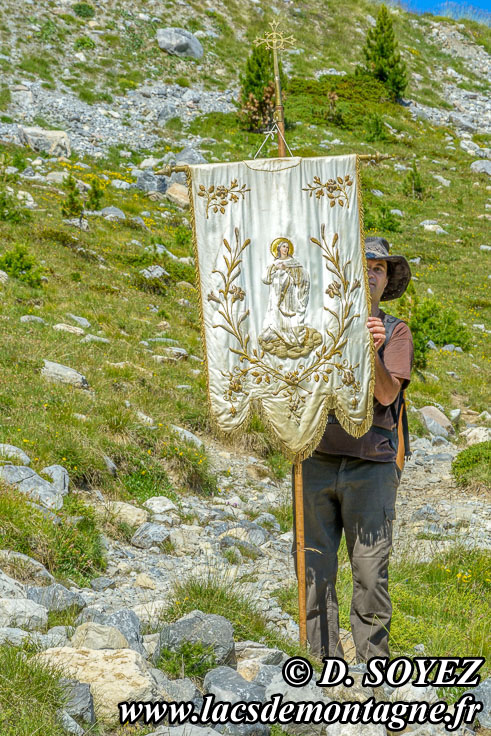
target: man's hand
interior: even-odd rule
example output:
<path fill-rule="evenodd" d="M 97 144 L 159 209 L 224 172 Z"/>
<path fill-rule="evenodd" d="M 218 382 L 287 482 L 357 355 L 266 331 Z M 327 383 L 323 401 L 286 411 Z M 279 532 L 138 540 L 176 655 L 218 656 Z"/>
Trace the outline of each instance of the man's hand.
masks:
<path fill-rule="evenodd" d="M 385 341 L 386 334 L 384 325 L 381 319 L 377 317 L 369 316 L 367 323 L 367 327 L 373 338 L 374 342 L 375 350 L 378 351 Z"/>

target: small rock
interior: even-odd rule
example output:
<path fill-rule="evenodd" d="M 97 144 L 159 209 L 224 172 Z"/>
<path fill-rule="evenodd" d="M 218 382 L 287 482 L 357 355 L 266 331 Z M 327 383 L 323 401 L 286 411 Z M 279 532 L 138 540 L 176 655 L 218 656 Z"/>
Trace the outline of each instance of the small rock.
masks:
<path fill-rule="evenodd" d="M 84 647 L 88 649 L 122 649 L 130 647 L 128 642 L 122 633 L 114 626 L 109 626 L 92 622 L 86 622 L 77 627 L 71 640 L 71 646 L 78 649 Z"/>
<path fill-rule="evenodd" d="M 147 549 L 155 545 L 159 545 L 165 542 L 169 537 L 170 533 L 168 529 L 162 525 L 151 522 L 146 522 L 139 527 L 131 539 L 131 544 L 139 548 Z"/>
<path fill-rule="evenodd" d="M 74 321 L 81 327 L 87 329 L 91 327 L 91 324 L 86 318 L 69 313 L 65 315 Z"/>
<path fill-rule="evenodd" d="M 163 647 L 175 652 L 185 642 L 201 642 L 204 648 L 212 646 L 217 664 L 234 665 L 236 660 L 233 633 L 233 628 L 230 622 L 222 616 L 214 614 L 206 614 L 196 609 L 173 623 L 165 625 L 161 631 L 159 641 L 154 658 L 157 662 Z"/>
<path fill-rule="evenodd" d="M 106 507 L 108 511 L 117 521 L 128 524 L 130 526 L 136 526 L 144 524 L 148 518 L 148 512 L 145 510 L 128 503 L 117 501 L 107 503 Z"/>
<path fill-rule="evenodd" d="M 51 478 L 52 483 L 62 496 L 66 495 L 69 491 L 69 475 L 67 470 L 63 466 L 55 464 L 54 465 L 43 468 L 40 472 Z"/>
<path fill-rule="evenodd" d="M 204 449 L 204 443 L 198 437 L 188 430 L 181 428 L 176 425 L 171 425 L 172 431 L 176 433 L 180 438 L 186 442 L 194 445 L 200 449 Z"/>
<path fill-rule="evenodd" d="M 20 322 L 23 323 L 36 323 L 46 325 L 47 323 L 44 319 L 36 315 L 24 315 L 20 317 Z"/>
<path fill-rule="evenodd" d="M 8 444 L 0 443 L 0 458 L 6 458 L 12 460 L 17 460 L 26 466 L 30 465 L 31 461 L 29 457 L 22 449 L 15 446 Z"/>
<path fill-rule="evenodd" d="M 433 406 L 425 406 L 420 409 L 420 412 L 426 425 L 428 430 L 433 434 L 443 436 L 447 438 L 449 433 L 454 434 L 454 429 L 451 422 L 442 411 Z"/>
<path fill-rule="evenodd" d="M 163 514 L 169 511 L 176 511 L 177 507 L 171 500 L 164 496 L 155 496 L 146 500 L 143 504 L 144 507 L 154 514 Z"/>
<path fill-rule="evenodd" d="M 203 55 L 203 47 L 197 38 L 190 32 L 181 28 L 170 27 L 157 29 L 157 40 L 159 48 L 172 55 L 183 56 L 188 56 L 193 58 L 200 59 Z"/>
<path fill-rule="evenodd" d="M 168 188 L 165 196 L 168 200 L 182 209 L 187 209 L 190 205 L 188 192 L 187 187 L 179 183 L 175 182 Z"/>
<path fill-rule="evenodd" d="M 29 631 L 43 629 L 47 626 L 47 608 L 30 599 L 20 599 L 0 598 L 0 627 L 18 627 Z"/>
<path fill-rule="evenodd" d="M 57 582 L 45 587 L 33 586 L 27 586 L 26 597 L 51 611 L 64 611 L 71 608 L 76 608 L 81 609 L 85 607 L 86 603 L 83 597 L 78 593 L 74 593 Z"/>
<path fill-rule="evenodd" d="M 85 389 L 89 387 L 88 381 L 84 375 L 67 366 L 50 361 L 44 359 L 44 366 L 41 371 L 41 373 L 47 380 L 60 383 L 65 383 L 76 387 Z"/>

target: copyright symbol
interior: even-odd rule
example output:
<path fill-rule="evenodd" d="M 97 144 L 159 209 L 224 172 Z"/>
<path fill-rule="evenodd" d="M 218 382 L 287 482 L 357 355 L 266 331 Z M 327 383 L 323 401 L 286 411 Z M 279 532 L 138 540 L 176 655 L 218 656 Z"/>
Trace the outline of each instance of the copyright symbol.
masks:
<path fill-rule="evenodd" d="M 290 685 L 294 687 L 301 687 L 309 682 L 313 674 L 313 668 L 309 661 L 301 657 L 292 657 L 285 662 L 282 669 L 282 675 L 284 680 Z"/>

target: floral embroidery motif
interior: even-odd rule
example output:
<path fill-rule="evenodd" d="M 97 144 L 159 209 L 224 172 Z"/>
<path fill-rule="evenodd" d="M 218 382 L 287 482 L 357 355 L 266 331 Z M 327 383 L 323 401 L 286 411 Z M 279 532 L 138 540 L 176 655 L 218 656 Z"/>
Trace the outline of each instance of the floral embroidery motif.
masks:
<path fill-rule="evenodd" d="M 251 190 L 244 185 L 239 187 L 237 180 L 233 179 L 228 188 L 222 185 L 215 186 L 213 185 L 207 188 L 201 184 L 199 187 L 198 196 L 206 199 L 206 217 L 208 220 L 210 209 L 214 213 L 218 213 L 225 214 L 225 209 L 229 203 L 233 203 L 238 202 L 240 197 L 245 198 L 245 194 Z"/>
<path fill-rule="evenodd" d="M 311 381 L 329 381 L 329 377 L 335 369 L 341 377 L 342 384 L 351 390 L 350 404 L 355 410 L 359 400 L 357 395 L 361 390 L 361 383 L 356 377 L 356 370 L 360 364 L 351 365 L 347 359 L 343 359 L 342 352 L 348 340 L 346 332 L 358 314 L 353 314 L 353 292 L 361 286 L 358 278 L 352 284 L 346 276 L 351 260 L 341 263 L 338 245 L 339 235 L 335 234 L 330 245 L 326 242 L 325 225 L 321 226 L 321 240 L 312 237 L 310 241 L 321 249 L 326 268 L 337 279 L 325 289 L 329 297 L 340 301 L 338 313 L 327 306 L 323 308 L 335 317 L 335 326 L 332 331 L 325 329 L 331 345 L 325 344 L 315 351 L 313 361 L 299 363 L 295 369 L 284 372 L 282 364 L 271 365 L 267 352 L 261 347 L 251 348 L 249 335 L 243 332 L 244 324 L 250 313 L 248 308 L 241 311 L 240 305 L 234 306 L 238 302 L 244 302 L 247 296 L 245 291 L 234 283 L 241 273 L 242 253 L 251 244 L 248 238 L 241 244 L 239 230 L 235 227 L 235 243 L 232 247 L 227 240 L 222 241 L 228 254 L 223 255 L 226 268 L 213 270 L 221 277 L 222 285 L 217 294 L 210 292 L 206 298 L 219 305 L 217 312 L 224 320 L 213 327 L 223 329 L 235 338 L 238 347 L 229 347 L 230 351 L 239 357 L 239 365 L 234 366 L 232 370 L 222 371 L 222 375 L 229 381 L 223 397 L 230 405 L 229 413 L 234 417 L 237 412 L 235 404 L 239 395 L 247 394 L 247 383 L 253 382 L 257 385 L 264 383 L 272 387 L 274 396 L 283 395 L 288 401 L 289 418 L 300 424 L 302 410 L 310 391 L 308 385 Z"/>
<path fill-rule="evenodd" d="M 339 176 L 335 179 L 330 179 L 323 184 L 319 176 L 315 176 L 312 184 L 308 184 L 302 191 L 308 191 L 311 198 L 314 193 L 319 202 L 322 197 L 327 196 L 331 208 L 335 206 L 337 201 L 339 206 L 349 208 L 350 204 L 350 196 L 351 192 L 348 188 L 353 185 L 353 181 L 348 173 L 344 178 Z"/>

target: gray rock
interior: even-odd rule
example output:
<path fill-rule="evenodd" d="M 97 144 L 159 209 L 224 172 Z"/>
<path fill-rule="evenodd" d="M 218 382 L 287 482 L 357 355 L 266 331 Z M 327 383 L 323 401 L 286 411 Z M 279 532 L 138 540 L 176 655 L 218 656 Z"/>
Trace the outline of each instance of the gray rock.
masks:
<path fill-rule="evenodd" d="M 65 732 L 72 734 L 76 736 L 84 736 L 85 732 L 83 728 L 64 710 L 59 710 L 57 713 L 57 717 L 59 722 L 62 726 Z"/>
<path fill-rule="evenodd" d="M 491 160 L 479 160 L 473 162 L 470 167 L 473 172 L 480 173 L 484 173 L 491 177 Z"/>
<path fill-rule="evenodd" d="M 176 425 L 171 425 L 172 431 L 176 433 L 180 438 L 186 442 L 193 444 L 200 449 L 204 449 L 204 443 L 195 435 L 191 432 L 183 428 L 181 428 Z"/>
<path fill-rule="evenodd" d="M 126 215 L 121 209 L 114 206 L 109 206 L 101 209 L 101 215 L 106 219 L 111 221 L 126 220 Z"/>
<path fill-rule="evenodd" d="M 4 627 L 0 627 L 0 645 L 6 643 L 16 647 L 21 647 L 26 640 L 30 639 L 30 633 L 22 629 L 14 627 L 2 626 Z"/>
<path fill-rule="evenodd" d="M 47 380 L 55 382 L 68 384 L 76 387 L 85 389 L 89 387 L 88 381 L 84 375 L 73 369 L 67 366 L 50 361 L 44 359 L 44 366 L 41 371 L 41 373 Z"/>
<path fill-rule="evenodd" d="M 142 549 L 148 549 L 153 546 L 158 546 L 163 543 L 169 538 L 170 534 L 169 530 L 165 527 L 163 525 L 151 522 L 144 522 L 137 530 L 131 539 L 131 543 L 135 546 Z"/>
<path fill-rule="evenodd" d="M 323 691 L 320 687 L 316 686 L 314 680 L 306 685 L 299 687 L 293 687 L 287 684 L 281 673 L 275 676 L 267 687 L 265 692 L 266 700 L 270 700 L 274 694 L 282 694 L 284 702 L 321 702 L 325 704 L 329 703 L 330 699 L 324 695 Z M 282 729 L 293 736 L 298 734 L 305 735 L 321 734 L 325 733 L 326 724 L 306 724 L 308 723 L 298 724 L 293 723 L 289 724 L 282 724 Z"/>
<path fill-rule="evenodd" d="M 86 318 L 72 314 L 73 313 L 67 313 L 66 316 L 76 322 L 80 327 L 85 328 L 87 329 L 91 327 L 91 323 Z"/>
<path fill-rule="evenodd" d="M 36 315 L 24 315 L 20 317 L 20 322 L 23 323 L 34 323 L 46 325 L 47 323 L 44 319 Z"/>
<path fill-rule="evenodd" d="M 31 634 L 31 639 L 39 648 L 44 649 L 67 646 L 69 642 L 69 633 L 71 633 L 71 627 L 63 626 L 54 626 L 45 634 L 41 634 L 36 632 Z"/>
<path fill-rule="evenodd" d="M 379 198 L 383 197 L 384 195 L 384 193 L 380 190 L 376 189 L 372 189 L 371 191 L 373 195 Z"/>
<path fill-rule="evenodd" d="M 26 592 L 27 598 L 45 607 L 50 611 L 64 611 L 70 608 L 83 608 L 87 605 L 84 599 L 79 593 L 72 592 L 60 584 L 54 582 L 52 585 L 44 587 L 32 586 L 28 586 Z"/>
<path fill-rule="evenodd" d="M 270 532 L 263 527 L 256 523 L 245 520 L 242 520 L 236 524 L 228 526 L 228 527 L 225 533 L 220 535 L 222 537 L 227 536 L 256 547 L 265 543 L 270 537 Z"/>
<path fill-rule="evenodd" d="M 431 340 L 429 340 L 426 345 L 427 348 L 428 346 L 428 349 L 435 350 L 437 350 L 438 349 L 435 343 Z"/>
<path fill-rule="evenodd" d="M 17 627 L 31 631 L 31 630 L 44 629 L 47 624 L 47 609 L 33 601 L 28 599 L 18 599 L 2 598 L 0 601 L 0 627 Z"/>
<path fill-rule="evenodd" d="M 41 472 L 51 478 L 52 483 L 62 496 L 66 495 L 69 491 L 69 475 L 67 470 L 63 466 L 55 464 L 56 465 L 49 466 L 41 470 Z"/>
<path fill-rule="evenodd" d="M 161 726 L 151 734 L 153 736 L 216 736 L 217 731 L 214 728 L 198 726 L 187 722 L 185 725 L 173 726 L 174 727 L 165 726 Z"/>
<path fill-rule="evenodd" d="M 450 421 L 441 410 L 434 406 L 429 405 L 421 408 L 420 413 L 427 428 L 432 434 L 441 436 L 448 438 L 449 433 L 454 433 L 454 429 Z"/>
<path fill-rule="evenodd" d="M 472 690 L 468 691 L 475 697 L 476 701 L 483 703 L 483 709 L 476 717 L 476 719 L 484 729 L 491 729 L 491 678 L 489 677 Z"/>
<path fill-rule="evenodd" d="M 81 342 L 84 343 L 93 343 L 93 342 L 105 344 L 109 344 L 110 340 L 101 336 L 97 336 L 89 333 L 82 338 Z"/>
<path fill-rule="evenodd" d="M 6 465 L 0 467 L 0 477 L 7 483 L 15 486 L 21 492 L 32 497 L 47 508 L 57 510 L 61 508 L 63 504 L 63 499 L 57 488 L 52 484 L 42 478 L 30 468 L 23 466 Z"/>
<path fill-rule="evenodd" d="M 170 119 L 177 116 L 178 112 L 177 108 L 174 104 L 170 102 L 165 102 L 159 110 L 157 114 L 157 120 L 160 125 L 164 124 Z"/>
<path fill-rule="evenodd" d="M 110 614 L 106 614 L 96 608 L 88 607 L 81 612 L 75 621 L 76 626 L 90 621 L 108 626 L 113 626 L 119 630 L 125 637 L 131 648 L 146 657 L 146 652 L 143 645 L 143 638 L 141 634 L 141 625 L 140 620 L 134 611 L 125 607 Z"/>
<path fill-rule="evenodd" d="M 399 217 L 403 217 L 404 216 L 402 211 L 399 209 L 391 209 L 390 212 L 392 214 Z"/>
<path fill-rule="evenodd" d="M 0 443 L 0 459 L 3 458 L 19 460 L 22 464 L 26 466 L 30 465 L 31 460 L 27 454 L 21 449 L 13 445 Z"/>
<path fill-rule="evenodd" d="M 206 163 L 206 160 L 201 153 L 197 151 L 191 147 L 186 147 L 176 155 L 176 164 L 181 165 L 187 164 L 192 165 Z"/>
<path fill-rule="evenodd" d="M 259 671 L 253 682 L 258 685 L 267 688 L 275 677 L 280 676 L 282 672 L 282 668 L 278 666 L 269 664 L 261 664 Z"/>
<path fill-rule="evenodd" d="M 458 422 L 461 416 L 461 409 L 454 409 L 449 412 L 449 415 L 450 419 L 453 423 Z"/>
<path fill-rule="evenodd" d="M 167 189 L 167 181 L 165 177 L 155 175 L 151 169 L 146 169 L 138 175 L 136 183 L 136 188 L 142 191 L 148 192 L 153 191 L 157 191 L 161 193 L 165 193 Z"/>
<path fill-rule="evenodd" d="M 37 583 L 41 585 L 45 585 L 54 582 L 54 578 L 41 563 L 25 554 L 9 550 L 4 550 L 0 549 L 0 566 L 7 565 L 12 569 L 19 571 L 19 575 L 33 583 Z"/>
<path fill-rule="evenodd" d="M 204 678 L 203 689 L 205 694 L 214 694 L 216 701 L 235 703 L 239 701 L 248 702 L 257 701 L 264 702 L 265 698 L 265 688 L 255 683 L 251 683 L 246 680 L 233 669 L 226 666 L 221 666 L 209 671 Z"/>
<path fill-rule="evenodd" d="M 112 181 L 111 179 L 111 184 L 115 189 L 122 190 L 128 190 L 132 188 L 132 184 L 124 180 L 117 179 L 113 179 Z"/>
<path fill-rule="evenodd" d="M 0 284 L 6 285 L 5 284 L 9 281 L 9 277 L 8 275 L 5 271 L 1 270 L 0 271 Z"/>
<path fill-rule="evenodd" d="M 164 626 L 160 634 L 153 661 L 158 661 L 162 649 L 166 648 L 175 651 L 185 642 L 201 642 L 205 648 L 212 646 L 217 664 L 226 664 L 231 665 L 235 664 L 235 650 L 232 625 L 225 617 L 214 614 L 205 614 L 198 610 L 194 610 L 177 621 Z"/>
<path fill-rule="evenodd" d="M 67 695 L 67 700 L 65 704 L 65 709 L 68 714 L 90 725 L 95 723 L 95 717 L 93 699 L 91 694 L 89 685 L 72 679 L 63 678 L 59 681 Z"/>
<path fill-rule="evenodd" d="M 437 522 L 440 520 L 440 516 L 431 504 L 426 504 L 415 511 L 412 516 L 412 520 L 416 521 L 419 520 L 424 520 Z"/>
<path fill-rule="evenodd" d="M 114 588 L 116 583 L 112 579 L 107 577 L 101 576 L 101 577 L 93 579 L 90 584 L 93 590 L 100 592 L 110 588 Z"/>
<path fill-rule="evenodd" d="M 151 279 L 161 279 L 169 276 L 169 274 L 162 266 L 158 265 L 153 265 L 139 271 L 140 274 L 146 279 L 150 280 Z"/>
<path fill-rule="evenodd" d="M 179 28 L 170 27 L 157 30 L 157 40 L 159 48 L 172 55 L 183 56 L 188 56 L 193 58 L 200 59 L 203 55 L 203 48 L 200 42 L 193 34 L 186 30 Z"/>
<path fill-rule="evenodd" d="M 2 571 L 0 569 L 0 598 L 25 598 L 26 596 L 25 586 Z"/>
<path fill-rule="evenodd" d="M 325 736 L 386 736 L 386 728 L 381 724 L 363 724 L 361 727 L 360 724 L 353 724 L 331 723 L 333 724 L 328 724 L 325 730 Z"/>
<path fill-rule="evenodd" d="M 111 475 L 115 477 L 116 476 L 118 471 L 116 464 L 114 463 L 110 457 L 105 454 L 103 454 L 103 456 L 104 462 L 108 471 Z"/>
<path fill-rule="evenodd" d="M 433 175 L 433 178 L 446 187 L 449 187 L 451 183 L 451 181 L 447 179 L 440 175 Z"/>
<path fill-rule="evenodd" d="M 36 151 L 43 151 L 48 153 L 53 156 L 63 156 L 70 157 L 71 151 L 70 139 L 66 132 L 57 130 L 46 130 L 39 127 L 26 127 L 18 126 L 18 136 L 21 144 L 29 147 Z"/>
<path fill-rule="evenodd" d="M 164 700 L 172 702 L 192 701 L 198 709 L 202 702 L 202 697 L 200 692 L 192 680 L 186 678 L 171 680 L 160 670 L 153 668 L 151 672 L 157 684 L 161 696 Z"/>

